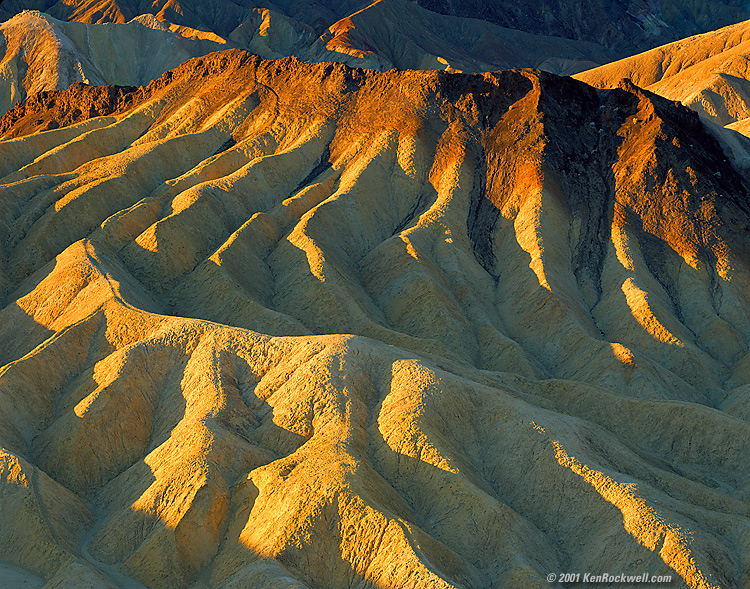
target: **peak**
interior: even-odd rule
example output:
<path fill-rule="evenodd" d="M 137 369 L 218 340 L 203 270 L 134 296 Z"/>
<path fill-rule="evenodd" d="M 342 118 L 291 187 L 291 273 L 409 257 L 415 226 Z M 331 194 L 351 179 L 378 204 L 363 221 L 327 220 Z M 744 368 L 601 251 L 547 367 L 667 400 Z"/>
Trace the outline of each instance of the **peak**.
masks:
<path fill-rule="evenodd" d="M 152 14 L 146 13 L 147 14 L 142 14 L 132 19 L 128 24 L 133 23 L 138 23 L 149 28 L 164 31 L 168 31 L 170 27 L 158 19 Z"/>
<path fill-rule="evenodd" d="M 61 22 L 47 13 L 36 10 L 23 10 L 23 11 L 13 16 L 1 25 L 5 26 L 11 25 L 16 26 L 34 26 L 34 24 L 41 22 L 49 23 L 49 24 Z"/>
<path fill-rule="evenodd" d="M 724 148 L 743 150 L 685 107 L 653 93 L 628 72 L 605 89 L 536 69 L 500 69 L 482 74 L 349 67 L 361 58 L 340 52 L 346 63 L 260 56 L 203 42 L 201 55 L 166 68 L 169 55 L 192 55 L 181 32 L 147 29 L 149 18 L 132 26 L 68 25 L 67 43 L 14 43 L 5 66 L 30 82 L 54 72 L 132 72 L 143 81 L 129 86 L 76 84 L 31 95 L 0 119 L 0 519 L 3 538 L 0 578 L 60 586 L 233 587 L 363 587 L 424 589 L 474 587 L 545 587 L 560 570 L 622 570 L 624 562 L 684 587 L 741 587 L 750 576 L 745 515 L 750 494 L 750 182 Z M 412 3 L 382 2 L 353 16 L 341 42 L 353 50 L 421 38 L 412 56 L 455 64 L 455 30 L 502 53 L 482 28 L 445 16 L 427 15 L 444 35 L 426 38 Z M 261 11 L 240 37 L 270 51 L 307 42 L 310 29 Z M 202 3 L 219 15 L 240 3 Z M 165 3 L 164 10 L 183 10 L 198 3 Z"/>

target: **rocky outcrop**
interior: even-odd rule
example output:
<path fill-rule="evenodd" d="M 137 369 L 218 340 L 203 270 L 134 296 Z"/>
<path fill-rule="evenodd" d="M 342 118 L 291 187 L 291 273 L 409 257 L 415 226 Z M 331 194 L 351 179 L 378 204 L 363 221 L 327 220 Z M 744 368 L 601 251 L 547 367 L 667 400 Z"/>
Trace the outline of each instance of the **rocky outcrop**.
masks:
<path fill-rule="evenodd" d="M 11 138 L 71 125 L 96 117 L 109 115 L 132 107 L 137 95 L 137 88 L 118 86 L 90 86 L 77 82 L 62 92 L 54 91 L 38 93 L 9 111 L 0 119 L 0 138 Z"/>
<path fill-rule="evenodd" d="M 391 69 L 421 69 L 478 72 L 521 67 L 533 67 L 564 75 L 579 72 L 615 59 L 618 55 L 596 44 L 529 34 L 477 20 L 444 16 L 430 12 L 407 0 L 378 0 L 321 28 L 312 14 L 300 9 L 289 10 L 244 7 L 235 24 L 227 32 L 227 22 L 209 31 L 186 27 L 184 23 L 193 22 L 188 16 L 167 11 L 176 22 L 168 21 L 166 12 L 140 14 L 124 24 L 107 10 L 97 12 L 101 18 L 86 18 L 76 12 L 65 17 L 51 7 L 52 14 L 75 21 L 65 22 L 45 13 L 25 11 L 0 26 L 5 45 L 0 44 L 0 113 L 38 92 L 64 89 L 75 81 L 93 84 L 144 85 L 185 60 L 220 49 L 239 47 L 267 59 L 276 59 L 293 55 L 307 62 L 343 62 L 351 66 L 385 71 Z M 212 7 L 199 3 L 203 12 Z M 76 3 L 65 2 L 66 8 L 74 7 Z M 91 2 L 81 8 L 92 8 Z"/>
<path fill-rule="evenodd" d="M 673 575 L 675 587 L 742 587 L 748 576 L 749 431 L 748 388 L 750 202 L 747 182 L 693 112 L 631 85 L 603 92 L 577 81 L 528 70 L 476 75 L 407 71 L 376 72 L 288 59 L 268 62 L 234 49 L 192 60 L 173 70 L 131 107 L 69 126 L 0 142 L 0 264 L 4 307 L 0 313 L 0 530 L 0 558 L 61 588 L 85 582 L 154 587 L 549 587 L 548 573 L 591 571 Z"/>
<path fill-rule="evenodd" d="M 62 22 L 46 14 L 34 11 L 26 11 L 0 25 L 0 114 L 40 92 L 65 89 L 77 82 L 93 85 L 113 84 L 135 86 L 145 85 L 186 60 L 199 55 L 203 55 L 226 47 L 226 41 L 214 35 L 184 30 L 171 31 L 153 19 L 143 18 L 124 24 L 107 24 L 95 26 L 76 22 Z"/>
<path fill-rule="evenodd" d="M 744 122 L 750 115 L 750 70 L 747 65 L 750 52 L 750 21 L 748 21 L 670 44 L 578 74 L 576 78 L 599 88 L 615 88 L 623 78 L 629 79 L 634 83 L 669 99 L 680 101 L 714 123 L 742 131 L 747 126 Z"/>

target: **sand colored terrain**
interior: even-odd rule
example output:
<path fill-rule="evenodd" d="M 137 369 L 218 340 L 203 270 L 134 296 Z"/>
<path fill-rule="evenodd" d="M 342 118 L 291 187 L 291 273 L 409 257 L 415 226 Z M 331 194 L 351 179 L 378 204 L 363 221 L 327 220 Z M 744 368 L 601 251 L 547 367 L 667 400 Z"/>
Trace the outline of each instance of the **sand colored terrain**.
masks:
<path fill-rule="evenodd" d="M 268 62 L 234 49 L 191 60 L 154 82 L 130 108 L 54 130 L 31 132 L 0 144 L 0 418 L 0 564 L 46 587 L 261 588 L 548 588 L 547 573 L 573 571 L 674 574 L 672 587 L 735 588 L 750 583 L 750 353 L 749 183 L 729 162 L 695 113 L 627 84 L 606 94 L 569 78 L 525 70 L 471 76 L 441 72 L 355 71 L 341 64 L 306 64 L 292 58 Z"/>
<path fill-rule="evenodd" d="M 41 91 L 61 90 L 76 82 L 91 84 L 144 85 L 185 60 L 220 49 L 233 47 L 244 49 L 269 60 L 293 55 L 307 62 L 343 62 L 347 65 L 384 71 L 394 68 L 478 72 L 530 66 L 566 76 L 613 60 L 617 55 L 597 44 L 525 33 L 472 19 L 445 16 L 425 10 L 409 0 L 379 0 L 371 4 L 342 6 L 335 13 L 328 11 L 332 25 L 321 26 L 319 15 L 292 5 L 280 7 L 216 7 L 216 13 L 210 11 L 211 3 L 195 3 L 191 12 L 148 5 L 116 8 L 116 4 L 70 2 L 46 8 L 53 15 L 26 10 L 0 26 L 6 44 L 0 46 L 0 93 L 0 113 Z M 214 27 L 209 29 L 191 28 L 183 23 Z M 126 16 L 136 15 L 125 24 Z M 29 7 L 44 7 L 32 2 Z"/>
<path fill-rule="evenodd" d="M 750 70 L 748 66 L 750 54 L 750 20 L 719 30 L 681 40 L 637 55 L 577 74 L 575 78 L 600 88 L 615 88 L 621 79 L 627 78 L 637 85 L 672 100 L 680 101 L 714 123 L 747 135 L 750 118 Z"/>
<path fill-rule="evenodd" d="M 153 18 L 142 17 L 125 24 L 104 24 L 95 26 L 76 22 L 62 22 L 46 14 L 35 11 L 27 11 L 0 25 L 0 114 L 29 97 L 43 91 L 63 90 L 78 82 L 94 85 L 113 84 L 140 86 L 148 83 L 188 59 L 224 48 L 227 42 L 216 36 L 195 31 L 177 30 L 171 31 Z"/>

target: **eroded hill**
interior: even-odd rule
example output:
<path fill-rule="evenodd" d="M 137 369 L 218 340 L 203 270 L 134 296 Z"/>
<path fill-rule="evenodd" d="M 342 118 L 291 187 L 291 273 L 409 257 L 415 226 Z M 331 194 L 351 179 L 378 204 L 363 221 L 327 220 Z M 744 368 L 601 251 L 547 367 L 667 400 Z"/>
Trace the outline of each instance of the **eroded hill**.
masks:
<path fill-rule="evenodd" d="M 74 83 L 84 83 L 93 85 L 114 84 L 139 86 L 147 84 L 188 59 L 226 48 L 227 42 L 213 34 L 183 29 L 170 30 L 152 17 L 142 17 L 125 24 L 104 24 L 95 26 L 76 22 L 62 22 L 40 12 L 27 11 L 0 25 L 0 115 L 10 108 L 43 91 L 64 90 Z"/>
<path fill-rule="evenodd" d="M 125 108 L 46 132 L 34 132 L 34 118 L 18 117 L 19 137 L 0 142 L 0 265 L 5 306 L 0 313 L 0 559 L 31 569 L 50 586 L 247 587 L 549 587 L 546 574 L 577 571 L 673 573 L 677 585 L 694 588 L 746 586 L 749 572 L 750 338 L 748 185 L 694 113 L 629 85 L 608 92 L 530 69 L 472 76 L 432 72 L 375 72 L 287 59 L 267 62 L 234 49 L 189 61 L 135 94 Z"/>
<path fill-rule="evenodd" d="M 647 2 L 643 0 L 600 0 L 577 2 L 554 0 L 542 3 L 525 0 L 506 2 L 495 0 L 465 0 L 461 2 L 446 0 L 419 0 L 406 5 L 417 5 L 432 12 L 465 20 L 477 20 L 536 35 L 595 43 L 614 52 L 621 58 L 691 35 L 712 30 L 750 18 L 747 5 L 740 0 L 714 0 L 695 2 L 688 0 L 663 0 L 659 2 Z M 25 0 L 3 0 L 0 17 L 27 9 L 43 10 L 60 19 L 92 23 L 127 22 L 141 14 L 150 13 L 160 19 L 190 27 L 226 35 L 243 22 L 256 7 L 286 15 L 312 26 L 317 36 L 335 23 L 375 4 L 381 0 L 320 0 L 313 3 L 295 0 Z M 408 33 L 409 26 L 404 22 L 403 30 Z"/>
<path fill-rule="evenodd" d="M 649 2 L 641 0 L 598 0 L 583 2 L 552 0 L 541 4 L 530 0 L 507 2 L 499 0 L 468 0 L 461 2 L 446 0 L 417 0 L 421 6 L 445 14 L 483 19 L 508 27 L 534 33 L 590 41 L 621 52 L 623 56 L 641 52 L 655 46 L 745 20 L 750 17 L 746 4 L 738 0 L 692 2 L 688 0 L 663 0 L 659 2 Z"/>
<path fill-rule="evenodd" d="M 750 119 L 750 70 L 748 66 L 750 54 L 750 20 L 722 29 L 688 38 L 621 60 L 577 74 L 576 78 L 599 88 L 615 88 L 623 78 L 627 78 L 637 85 L 672 100 L 678 100 L 711 121 L 746 134 Z"/>
<path fill-rule="evenodd" d="M 430 12 L 407 0 L 380 0 L 333 21 L 329 26 L 320 26 L 315 15 L 297 7 L 287 7 L 288 14 L 278 9 L 245 6 L 221 27 L 214 27 L 222 36 L 208 30 L 187 27 L 184 23 L 206 24 L 189 17 L 192 12 L 176 13 L 177 6 L 150 14 L 132 8 L 124 13 L 137 15 L 125 23 L 123 14 L 91 3 L 63 2 L 64 11 L 47 8 L 54 16 L 34 10 L 26 10 L 0 25 L 0 113 L 42 91 L 61 90 L 76 82 L 92 84 L 144 85 L 186 60 L 220 49 L 242 48 L 269 60 L 293 55 L 306 62 L 343 62 L 350 66 L 381 70 L 398 69 L 428 69 L 475 72 L 524 67 L 533 67 L 560 74 L 576 73 L 616 59 L 617 55 L 596 44 L 525 33 L 478 20 L 445 16 Z M 221 20 L 224 13 L 211 2 L 196 2 L 194 7 Z M 10 6 L 40 7 L 38 2 L 20 2 Z M 83 12 L 69 13 L 77 5 Z"/>

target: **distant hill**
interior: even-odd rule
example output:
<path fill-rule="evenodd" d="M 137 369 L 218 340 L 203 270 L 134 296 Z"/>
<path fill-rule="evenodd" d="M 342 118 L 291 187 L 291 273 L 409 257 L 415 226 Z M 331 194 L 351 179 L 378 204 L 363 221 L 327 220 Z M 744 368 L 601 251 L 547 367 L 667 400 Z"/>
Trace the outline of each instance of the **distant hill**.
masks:
<path fill-rule="evenodd" d="M 706 122 L 722 139 L 742 167 L 750 168 L 750 143 L 742 136 L 750 136 L 750 20 L 715 31 L 684 39 L 637 55 L 577 74 L 576 78 L 599 88 L 616 88 L 625 77 L 639 86 L 671 100 L 679 101 L 700 114 Z"/>
<path fill-rule="evenodd" d="M 511 2 L 496 0 L 469 0 L 458 2 L 451 0 L 417 0 L 416 4 L 435 13 L 486 21 L 504 27 L 538 35 L 559 37 L 596 43 L 612 51 L 619 57 L 630 55 L 688 36 L 712 30 L 750 18 L 750 12 L 741 0 L 710 0 L 698 2 L 690 0 L 599 0 L 583 1 L 552 0 L 541 2 L 522 0 Z M 371 5 L 370 0 L 319 0 L 313 3 L 294 0 L 260 1 L 256 0 L 28 0 L 4 0 L 2 9 L 14 14 L 24 9 L 35 9 L 47 12 L 59 19 L 94 23 L 109 22 L 126 22 L 143 13 L 151 13 L 161 19 L 226 35 L 244 21 L 249 10 L 256 8 L 268 8 L 309 24 L 319 34 L 339 20 Z"/>
<path fill-rule="evenodd" d="M 575 80 L 529 69 L 474 75 L 429 71 L 374 71 L 286 58 L 270 62 L 234 48 L 194 58 L 140 89 L 81 86 L 37 95 L 18 108 L 0 152 L 0 574 L 59 589 L 100 588 L 417 589 L 546 588 L 553 571 L 625 571 L 672 576 L 671 588 L 741 588 L 750 574 L 750 221 L 750 183 L 693 111 L 626 83 L 605 93 Z M 58 129 L 31 107 L 42 98 Z"/>
<path fill-rule="evenodd" d="M 143 86 L 188 59 L 225 48 L 227 42 L 214 34 L 183 28 L 169 29 L 151 16 L 143 16 L 126 24 L 107 24 L 94 26 L 84 23 L 59 21 L 44 13 L 29 11 L 18 15 L 0 25 L 0 32 L 4 41 L 0 48 L 0 113 L 31 95 L 48 90 L 63 90 L 76 81 L 93 85 L 112 84 Z"/>
<path fill-rule="evenodd" d="M 305 13 L 311 24 L 266 8 L 248 8 L 229 3 L 222 4 L 226 12 L 210 12 L 211 3 L 193 2 L 193 11 L 178 12 L 175 5 L 163 6 L 157 16 L 145 12 L 127 21 L 138 8 L 126 3 L 82 3 L 57 3 L 48 8 L 51 14 L 35 11 L 22 12 L 0 25 L 5 44 L 0 45 L 0 114 L 35 92 L 66 89 L 71 83 L 143 85 L 187 59 L 227 47 L 243 48 L 270 60 L 293 55 L 308 62 L 338 61 L 354 67 L 377 69 L 439 69 L 474 72 L 527 67 L 539 68 L 561 74 L 575 73 L 611 60 L 614 55 L 596 44 L 527 34 L 478 20 L 443 16 L 426 10 L 407 0 L 381 0 L 332 24 L 320 32 L 314 27 L 318 13 Z M 211 22 L 209 17 L 225 23 L 218 33 L 199 27 Z"/>
<path fill-rule="evenodd" d="M 578 79 L 600 88 L 616 87 L 621 79 L 629 78 L 633 83 L 670 99 L 680 101 L 723 126 L 750 117 L 750 20 L 715 31 L 691 37 L 618 61 L 578 74 Z"/>
<path fill-rule="evenodd" d="M 466 0 L 459 2 L 451 0 L 417 0 L 421 6 L 440 13 L 482 19 L 508 27 L 532 33 L 594 42 L 615 51 L 622 57 L 636 53 L 688 36 L 712 30 L 750 18 L 746 4 L 740 0 L 713 1 L 671 0 L 648 1 L 644 0 L 550 0 L 542 2 L 534 0 L 519 0 L 511 2 L 503 0 Z"/>

